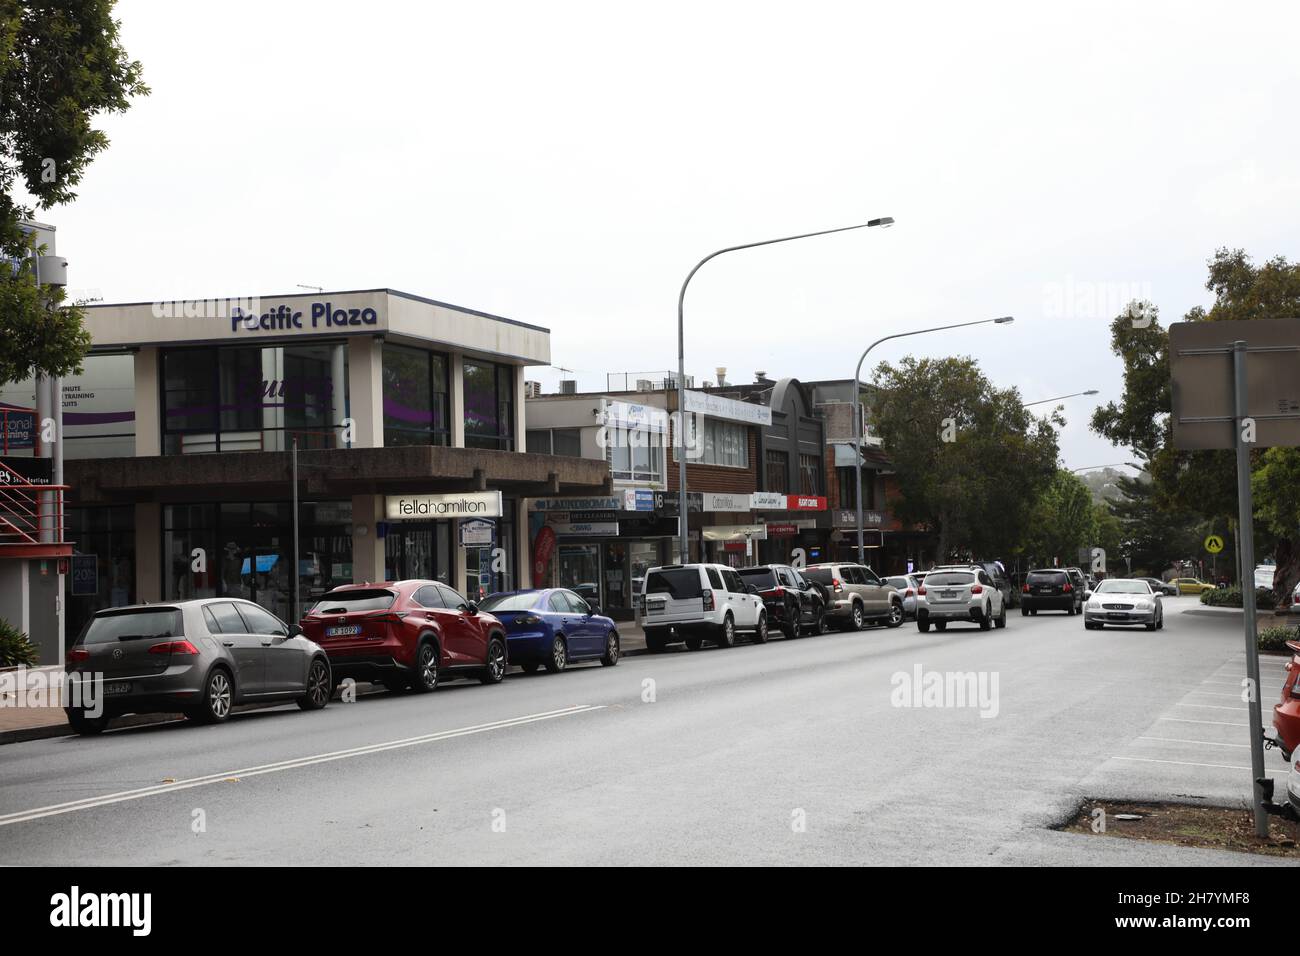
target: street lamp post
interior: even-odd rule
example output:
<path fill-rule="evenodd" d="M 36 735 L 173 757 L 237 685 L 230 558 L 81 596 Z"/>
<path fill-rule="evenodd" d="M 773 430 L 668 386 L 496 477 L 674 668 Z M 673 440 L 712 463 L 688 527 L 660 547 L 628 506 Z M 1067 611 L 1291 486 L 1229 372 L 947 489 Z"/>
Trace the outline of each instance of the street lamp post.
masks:
<path fill-rule="evenodd" d="M 1081 396 L 1090 396 L 1098 394 L 1098 390 L 1094 389 L 1078 392 L 1052 398 L 1025 403 L 1021 406 L 1027 408 L 1035 405 L 1061 401 L 1071 398 Z"/>
<path fill-rule="evenodd" d="M 855 474 L 856 522 L 858 562 L 865 565 L 862 492 L 861 485 L 861 443 L 862 433 L 865 429 L 865 408 L 862 402 L 860 372 L 867 355 L 878 345 L 888 340 L 939 331 L 984 324 L 1007 324 L 1013 322 L 1014 318 L 1009 316 L 990 319 L 978 320 L 917 330 L 885 336 L 872 343 L 861 355 L 856 366 L 854 380 L 855 387 L 854 400 L 857 421 L 855 423 Z"/>
<path fill-rule="evenodd" d="M 684 426 L 685 422 L 684 311 L 684 298 L 690 281 L 703 265 L 712 259 L 725 253 L 871 227 L 888 227 L 894 224 L 893 217 L 881 217 L 854 225 L 738 245 L 717 250 L 700 260 L 688 273 L 679 292 L 678 311 L 678 334 L 679 372 L 677 394 L 677 419 L 675 439 L 679 465 L 679 563 L 686 564 L 689 559 L 687 487 Z"/>

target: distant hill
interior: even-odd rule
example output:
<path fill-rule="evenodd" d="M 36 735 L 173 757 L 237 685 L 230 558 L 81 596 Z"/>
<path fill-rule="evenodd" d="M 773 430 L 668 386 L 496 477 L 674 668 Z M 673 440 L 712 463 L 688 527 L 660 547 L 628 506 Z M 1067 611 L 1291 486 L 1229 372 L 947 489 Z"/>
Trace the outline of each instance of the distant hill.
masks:
<path fill-rule="evenodd" d="M 1109 467 L 1080 473 L 1077 475 L 1089 489 L 1095 502 L 1099 503 L 1112 501 L 1122 496 L 1116 481 L 1116 478 L 1129 476 L 1129 472 Z"/>

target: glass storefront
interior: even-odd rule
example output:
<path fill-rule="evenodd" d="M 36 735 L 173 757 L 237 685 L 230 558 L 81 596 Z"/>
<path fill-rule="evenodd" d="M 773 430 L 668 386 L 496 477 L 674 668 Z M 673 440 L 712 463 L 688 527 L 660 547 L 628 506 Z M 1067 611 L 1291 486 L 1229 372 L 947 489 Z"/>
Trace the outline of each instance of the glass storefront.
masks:
<path fill-rule="evenodd" d="M 493 592 L 508 591 L 517 588 L 515 549 L 515 527 L 513 519 L 515 500 L 503 498 L 503 509 L 507 515 L 495 519 L 494 543 L 490 546 L 466 546 L 465 553 L 464 593 L 474 600 L 480 600 Z"/>
<path fill-rule="evenodd" d="M 342 420 L 347 417 L 347 360 L 345 343 L 313 343 L 309 345 L 170 349 L 161 354 L 163 453 L 168 455 L 228 451 L 280 451 L 289 449 L 295 437 L 301 449 L 342 447 Z"/>
<path fill-rule="evenodd" d="M 134 507 L 122 506 L 86 508 L 69 508 L 66 513 L 66 538 L 72 542 L 74 556 L 92 556 L 95 560 L 95 574 L 92 581 L 82 570 L 68 586 L 66 629 L 69 641 L 76 635 L 94 612 L 104 608 L 128 605 L 136 602 Z"/>
<path fill-rule="evenodd" d="M 169 505 L 163 506 L 163 600 L 232 595 L 252 600 L 286 620 L 292 620 L 292 588 L 296 578 L 300 612 L 333 586 L 352 583 L 351 500 L 299 503 L 299 565 L 295 575 L 290 567 L 293 561 L 291 506 L 288 502 Z"/>
<path fill-rule="evenodd" d="M 452 521 L 433 521 L 429 522 L 395 522 L 388 527 L 385 539 L 385 577 L 391 581 L 413 579 L 437 580 L 454 587 L 452 576 Z"/>
<path fill-rule="evenodd" d="M 510 450 L 514 450 L 514 389 L 515 371 L 513 367 L 466 359 L 463 364 L 463 384 L 465 447 Z"/>
<path fill-rule="evenodd" d="M 447 356 L 436 352 L 384 343 L 382 356 L 384 443 L 386 447 L 405 445 L 448 445 L 450 441 L 450 393 Z"/>

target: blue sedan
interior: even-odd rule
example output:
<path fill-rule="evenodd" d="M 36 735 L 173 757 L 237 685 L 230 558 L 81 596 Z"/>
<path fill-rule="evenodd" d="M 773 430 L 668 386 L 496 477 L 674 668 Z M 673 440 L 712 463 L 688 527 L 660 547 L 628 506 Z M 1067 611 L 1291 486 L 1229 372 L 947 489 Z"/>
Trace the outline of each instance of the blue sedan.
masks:
<path fill-rule="evenodd" d="M 553 673 L 565 670 L 570 663 L 598 659 L 605 667 L 617 664 L 620 653 L 619 637 L 613 620 L 597 613 L 581 596 L 567 589 L 547 588 L 494 593 L 480 604 L 480 610 L 498 618 L 506 628 L 509 661 L 520 665 L 526 673 L 535 673 L 541 665 Z"/>

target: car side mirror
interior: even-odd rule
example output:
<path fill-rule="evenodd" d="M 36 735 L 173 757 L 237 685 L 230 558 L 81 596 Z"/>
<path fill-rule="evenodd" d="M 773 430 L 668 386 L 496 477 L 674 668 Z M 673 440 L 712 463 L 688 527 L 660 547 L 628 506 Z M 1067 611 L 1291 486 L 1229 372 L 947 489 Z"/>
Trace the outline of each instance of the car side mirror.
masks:
<path fill-rule="evenodd" d="M 754 585 L 746 585 L 746 593 L 750 594 L 755 595 L 759 593 L 758 588 Z"/>
<path fill-rule="evenodd" d="M 291 638 L 304 635 L 304 629 L 298 624 L 290 624 L 288 627 L 288 637 Z"/>
<path fill-rule="evenodd" d="M 465 605 L 465 612 L 472 616 L 479 614 L 479 607 L 475 602 L 470 602 Z"/>
<path fill-rule="evenodd" d="M 1090 590 L 1085 589 L 1083 592 L 1083 598 L 1088 601 L 1094 593 Z"/>
<path fill-rule="evenodd" d="M 601 608 L 597 605 L 592 604 L 588 606 L 587 617 L 601 614 Z"/>

